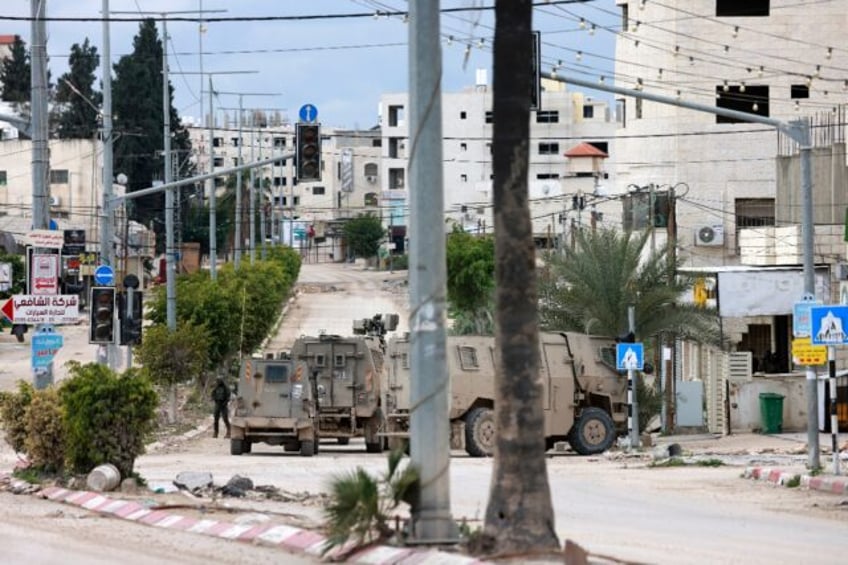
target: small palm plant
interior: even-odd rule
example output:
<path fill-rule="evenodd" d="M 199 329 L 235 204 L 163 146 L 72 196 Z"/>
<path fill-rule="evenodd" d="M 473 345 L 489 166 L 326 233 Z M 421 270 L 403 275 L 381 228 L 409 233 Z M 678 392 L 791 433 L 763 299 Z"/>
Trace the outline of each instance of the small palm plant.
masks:
<path fill-rule="evenodd" d="M 324 511 L 328 536 L 322 552 L 324 554 L 336 547 L 340 547 L 352 540 L 351 550 L 392 538 L 393 530 L 389 527 L 390 513 L 403 502 L 409 503 L 417 492 L 419 475 L 417 469 L 409 465 L 401 468 L 400 464 L 404 454 L 402 450 L 397 450 L 390 453 L 388 460 L 388 472 L 379 480 L 360 467 L 352 471 L 336 475 L 330 481 L 330 502 Z"/>

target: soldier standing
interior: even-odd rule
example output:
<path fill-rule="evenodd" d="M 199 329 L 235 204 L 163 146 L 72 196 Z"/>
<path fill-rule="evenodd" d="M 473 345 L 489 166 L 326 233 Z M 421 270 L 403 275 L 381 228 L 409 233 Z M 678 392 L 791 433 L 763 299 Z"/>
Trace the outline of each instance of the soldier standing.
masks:
<path fill-rule="evenodd" d="M 216 385 L 212 391 L 211 396 L 214 403 L 214 412 L 213 437 L 217 439 L 219 428 L 219 419 L 222 418 L 226 427 L 226 438 L 230 438 L 230 425 L 228 415 L 228 405 L 231 393 L 223 378 L 219 376 Z"/>

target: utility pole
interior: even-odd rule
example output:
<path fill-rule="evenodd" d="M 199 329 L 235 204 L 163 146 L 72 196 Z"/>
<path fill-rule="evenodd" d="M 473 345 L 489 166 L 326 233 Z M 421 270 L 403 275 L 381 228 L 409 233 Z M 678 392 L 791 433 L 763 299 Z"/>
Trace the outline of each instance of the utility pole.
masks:
<path fill-rule="evenodd" d="M 645 99 L 664 104 L 681 107 L 701 112 L 729 117 L 742 121 L 764 124 L 776 128 L 799 145 L 802 195 L 802 230 L 804 295 L 815 296 L 815 277 L 813 257 L 814 245 L 814 233 L 812 181 L 811 146 L 809 122 L 802 119 L 787 122 L 750 113 L 700 104 L 683 100 L 632 89 L 598 83 L 573 77 L 561 77 L 548 72 L 542 72 L 543 77 L 591 89 L 625 95 L 638 99 Z M 820 453 L 818 427 L 818 394 L 815 368 L 807 365 L 806 373 L 808 467 L 812 469 L 820 469 Z"/>
<path fill-rule="evenodd" d="M 50 224 L 49 209 L 49 185 L 48 181 L 49 171 L 48 126 L 46 28 L 45 22 L 46 0 L 31 3 L 31 13 L 32 17 L 31 28 L 32 37 L 31 74 L 31 90 L 32 178 L 32 229 L 48 229 Z M 52 361 L 48 366 L 40 369 L 34 367 L 34 387 L 41 390 L 53 384 L 53 366 Z M 46 330 L 45 325 L 41 324 L 36 326 L 36 333 Z M 34 252 L 52 252 L 56 251 L 35 249 Z M 29 279 L 26 285 L 29 289 Z"/>
<path fill-rule="evenodd" d="M 176 328 L 176 254 L 174 243 L 174 188 L 165 190 L 166 255 L 166 321 L 169 331 L 174 332 Z M 163 13 L 162 26 L 163 46 L 162 73 L 163 95 L 163 130 L 164 152 L 164 181 L 167 186 L 172 180 L 171 153 L 170 93 L 168 69 L 168 48 L 167 21 Z"/>
<path fill-rule="evenodd" d="M 640 443 L 639 426 L 638 397 L 637 393 L 638 389 L 637 381 L 638 377 L 635 369 L 628 367 L 627 371 L 628 375 L 628 380 L 629 412 L 631 416 L 630 441 L 631 448 L 640 448 Z M 635 307 L 632 305 L 628 305 L 628 330 L 631 336 L 635 336 Z"/>
<path fill-rule="evenodd" d="M 442 148 L 441 73 L 441 53 L 439 23 L 439 1 L 412 0 L 410 4 L 409 49 L 410 87 L 410 122 L 409 137 L 412 141 L 409 164 L 411 213 L 410 264 L 410 292 L 412 316 L 409 325 L 410 329 L 412 381 L 411 387 L 410 444 L 411 463 L 419 470 L 421 489 L 418 503 L 412 510 L 412 538 L 420 542 L 449 540 L 457 537 L 456 525 L 451 516 L 448 396 L 449 387 L 446 354 L 446 293 L 445 238 L 444 229 L 431 229 L 444 224 Z"/>

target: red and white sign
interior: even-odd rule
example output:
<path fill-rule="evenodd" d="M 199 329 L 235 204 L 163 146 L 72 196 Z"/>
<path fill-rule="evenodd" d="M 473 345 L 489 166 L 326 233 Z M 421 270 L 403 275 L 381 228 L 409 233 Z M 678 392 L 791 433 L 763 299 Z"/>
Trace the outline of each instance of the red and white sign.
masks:
<path fill-rule="evenodd" d="M 59 290 L 58 281 L 58 276 L 59 256 L 55 254 L 33 254 L 30 269 L 31 273 L 30 289 L 30 293 L 36 295 L 53 295 L 57 294 Z"/>
<path fill-rule="evenodd" d="M 42 248 L 61 249 L 64 244 L 64 232 L 56 230 L 32 230 L 26 234 L 26 240 L 28 244 L 35 248 Z"/>
<path fill-rule="evenodd" d="M 79 297 L 75 295 L 14 295 L 0 306 L 0 310 L 11 322 L 21 324 L 75 324 L 79 322 Z"/>

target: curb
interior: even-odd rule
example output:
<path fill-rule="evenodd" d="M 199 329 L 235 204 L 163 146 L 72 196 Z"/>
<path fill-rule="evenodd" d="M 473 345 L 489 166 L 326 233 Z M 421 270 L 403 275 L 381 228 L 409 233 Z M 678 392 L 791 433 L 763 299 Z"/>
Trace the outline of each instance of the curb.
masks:
<path fill-rule="evenodd" d="M 848 494 L 848 478 L 821 476 L 800 475 L 771 468 L 751 467 L 747 467 L 743 474 L 743 478 L 766 481 L 774 484 L 777 486 L 787 486 L 789 482 L 796 478 L 800 478 L 800 486 L 809 489 L 834 494 L 843 495 Z"/>
<path fill-rule="evenodd" d="M 7 490 L 15 494 L 31 494 L 47 500 L 68 504 L 106 515 L 154 527 L 185 531 L 240 542 L 279 548 L 289 553 L 302 554 L 321 559 L 326 537 L 316 532 L 282 524 L 242 524 L 211 519 L 198 519 L 148 507 L 136 502 L 113 498 L 98 492 L 72 490 L 54 486 L 43 488 L 15 478 L 7 474 L 0 474 L 0 484 L 7 485 Z M 488 563 L 471 557 L 437 550 L 378 545 L 365 548 L 345 557 L 344 562 L 367 565 L 467 565 Z M 331 560 L 348 549 L 342 546 L 329 552 L 322 559 Z"/>

